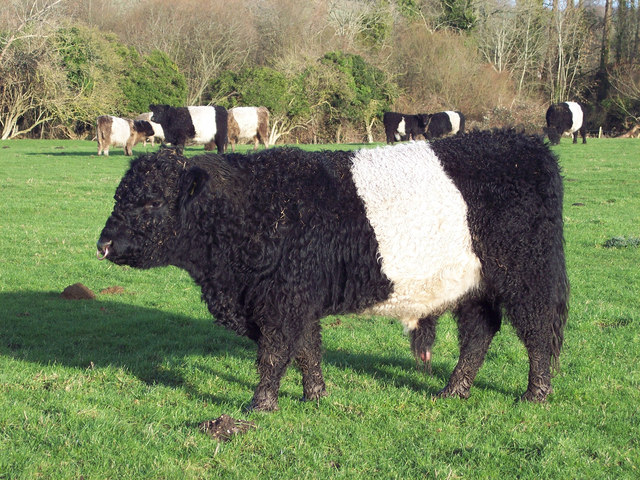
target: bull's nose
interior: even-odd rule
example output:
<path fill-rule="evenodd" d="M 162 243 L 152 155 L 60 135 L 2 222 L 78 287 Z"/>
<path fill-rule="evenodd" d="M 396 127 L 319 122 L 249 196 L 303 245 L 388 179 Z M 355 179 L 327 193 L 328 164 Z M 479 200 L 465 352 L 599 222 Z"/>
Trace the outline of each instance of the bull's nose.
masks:
<path fill-rule="evenodd" d="M 97 243 L 97 251 L 96 255 L 99 260 L 103 260 L 108 257 L 109 251 L 109 250 L 113 242 L 110 240 L 105 240 L 101 238 L 100 238 Z"/>

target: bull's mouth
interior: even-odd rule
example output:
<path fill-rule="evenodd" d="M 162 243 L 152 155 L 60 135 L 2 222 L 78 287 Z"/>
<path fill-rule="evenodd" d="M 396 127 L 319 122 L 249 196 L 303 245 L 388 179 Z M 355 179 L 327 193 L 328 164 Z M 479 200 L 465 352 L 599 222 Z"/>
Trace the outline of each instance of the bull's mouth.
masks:
<path fill-rule="evenodd" d="M 109 242 L 103 243 L 98 243 L 97 251 L 96 253 L 97 259 L 101 261 L 106 259 L 110 252 L 110 245 L 111 247 L 112 243 L 110 240 Z"/>

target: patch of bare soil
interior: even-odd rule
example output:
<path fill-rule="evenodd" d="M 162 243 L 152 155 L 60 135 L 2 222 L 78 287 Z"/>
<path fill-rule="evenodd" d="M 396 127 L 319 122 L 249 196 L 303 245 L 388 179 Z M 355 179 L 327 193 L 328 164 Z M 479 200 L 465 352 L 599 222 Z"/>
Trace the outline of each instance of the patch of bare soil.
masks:
<path fill-rule="evenodd" d="M 105 295 L 117 295 L 124 294 L 125 292 L 124 288 L 121 286 L 111 286 L 100 291 L 99 293 Z"/>
<path fill-rule="evenodd" d="M 232 436 L 246 433 L 248 430 L 257 428 L 255 423 L 248 421 L 239 419 L 235 419 L 225 414 L 215 419 L 202 422 L 199 426 L 200 430 L 221 441 L 226 441 L 230 440 Z"/>

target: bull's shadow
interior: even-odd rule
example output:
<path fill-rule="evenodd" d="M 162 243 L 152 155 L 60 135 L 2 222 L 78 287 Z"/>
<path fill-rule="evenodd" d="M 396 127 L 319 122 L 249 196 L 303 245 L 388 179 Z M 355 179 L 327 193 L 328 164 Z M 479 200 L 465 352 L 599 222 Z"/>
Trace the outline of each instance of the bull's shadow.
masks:
<path fill-rule="evenodd" d="M 76 157 L 94 157 L 97 159 L 102 159 L 107 160 L 114 157 L 118 159 L 122 158 L 131 160 L 137 157 L 137 156 L 149 153 L 154 153 L 158 148 L 157 144 L 155 147 L 139 148 L 134 149 L 133 155 L 129 156 L 125 155 L 123 149 L 116 147 L 111 149 L 109 155 L 98 155 L 97 150 L 93 151 L 89 151 L 74 149 L 64 149 L 67 147 L 62 147 L 58 150 L 45 152 L 41 151 L 27 152 L 22 155 L 38 157 L 45 155 L 49 157 L 67 157 L 71 158 Z"/>
<path fill-rule="evenodd" d="M 253 372 L 257 349 L 254 343 L 215 324 L 212 318 L 204 320 L 114 301 L 103 295 L 97 300 L 63 300 L 58 292 L 0 292 L 0 304 L 5 312 L 0 313 L 0 354 L 44 365 L 57 364 L 81 369 L 111 366 L 123 368 L 148 384 L 160 384 L 182 389 L 195 396 L 204 396 L 190 378 L 186 378 L 176 369 L 162 367 L 190 356 L 232 356 L 250 364 Z M 434 363 L 433 373 L 436 383 L 424 377 L 413 374 L 417 364 L 404 352 L 398 355 L 375 355 L 329 349 L 324 352 L 323 362 L 327 365 L 350 368 L 367 374 L 382 382 L 432 395 L 445 385 L 452 366 Z M 219 367 L 211 367 L 208 374 L 239 385 L 247 391 L 247 400 L 250 399 L 258 378 L 247 378 L 246 371 L 236 375 L 226 364 Z M 215 395 L 205 394 L 209 403 L 232 403 L 238 400 Z M 476 388 L 483 388 L 482 383 L 476 383 Z M 324 335 L 332 335 L 326 329 Z M 515 392 L 504 392 L 509 396 Z"/>
<path fill-rule="evenodd" d="M 255 345 L 249 340 L 238 336 L 214 324 L 213 320 L 204 320 L 111 300 L 107 295 L 100 295 L 97 300 L 63 300 L 58 292 L 12 292 L 0 294 L 0 303 L 3 307 L 0 316 L 0 354 L 44 365 L 56 364 L 82 369 L 112 366 L 123 368 L 148 384 L 160 384 L 181 388 L 197 397 L 203 395 L 188 377 L 184 379 L 178 368 L 170 368 L 174 364 L 180 364 L 181 359 L 192 355 L 205 356 L 214 354 L 245 359 L 250 363 L 255 362 Z M 226 366 L 211 369 L 210 374 L 226 381 L 240 384 L 247 389 L 248 399 L 254 387 L 251 379 L 237 375 Z M 206 399 L 212 404 L 234 401 L 214 394 Z"/>

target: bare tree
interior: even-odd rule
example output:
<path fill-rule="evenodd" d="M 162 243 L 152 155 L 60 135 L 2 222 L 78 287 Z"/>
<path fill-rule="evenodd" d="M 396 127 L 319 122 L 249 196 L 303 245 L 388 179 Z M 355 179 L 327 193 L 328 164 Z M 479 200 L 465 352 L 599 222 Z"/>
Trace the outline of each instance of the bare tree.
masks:
<path fill-rule="evenodd" d="M 600 64 L 600 68 L 603 72 L 605 70 L 609 60 L 610 40 L 610 35 L 611 13 L 612 8 L 611 4 L 611 0 L 605 0 L 605 7 L 603 21 L 602 39 L 601 46 Z"/>
<path fill-rule="evenodd" d="M 15 58 L 15 62 L 9 60 L 5 54 L 3 66 L 0 70 L 1 78 L 0 85 L 0 139 L 8 139 L 29 132 L 42 123 L 50 119 L 43 110 L 39 91 L 37 87 L 38 67 L 37 63 L 30 58 Z M 18 122 L 29 113 L 32 117 L 32 121 L 24 127 Z"/>
<path fill-rule="evenodd" d="M 558 102 L 573 98 L 579 94 L 582 84 L 586 79 L 583 73 L 587 71 L 589 66 L 588 62 L 589 44 L 591 33 L 589 26 L 585 20 L 584 11 L 577 8 L 556 8 L 552 13 L 549 41 L 551 42 L 547 48 L 548 55 L 547 86 L 551 102 Z"/>
<path fill-rule="evenodd" d="M 620 65 L 616 66 L 608 73 L 611 85 L 616 93 L 612 98 L 617 107 L 625 114 L 625 127 L 630 128 L 629 123 L 636 125 L 640 124 L 640 112 L 638 112 L 637 107 L 640 103 L 640 67 L 636 65 L 629 64 L 625 65 Z"/>
<path fill-rule="evenodd" d="M 0 138 L 5 139 L 12 138 L 31 131 L 51 118 L 44 106 L 47 98 L 45 71 L 42 67 L 42 62 L 48 58 L 48 52 L 45 44 L 47 37 L 58 19 L 56 9 L 63 0 L 35 0 L 27 1 L 13 0 L 0 11 L 0 65 Z"/>
<path fill-rule="evenodd" d="M 0 12 L 0 31 L 5 31 L 7 35 L 0 35 L 0 64 L 1 66 L 6 57 L 9 50 L 15 42 L 21 41 L 38 40 L 42 39 L 45 35 L 46 27 L 50 24 L 56 8 L 63 0 L 32 0 L 28 1 L 20 0 L 10 0 L 8 5 L 3 6 L 3 8 Z"/>
<path fill-rule="evenodd" d="M 365 30 L 365 18 L 370 14 L 373 7 L 373 3 L 362 0 L 333 0 L 329 2 L 329 8 L 327 22 L 329 26 L 333 28 L 336 36 L 341 39 L 343 48 L 347 48 L 353 46 L 356 42 L 358 36 Z"/>
<path fill-rule="evenodd" d="M 534 91 L 539 88 L 538 74 L 543 67 L 544 57 L 544 52 L 548 45 L 548 38 L 546 34 L 547 12 L 538 0 L 522 0 L 516 3 L 504 0 L 486 0 L 477 4 L 478 18 L 478 25 L 474 36 L 478 43 L 479 51 L 497 72 L 508 72 L 512 77 L 519 94 L 529 91 Z"/>

